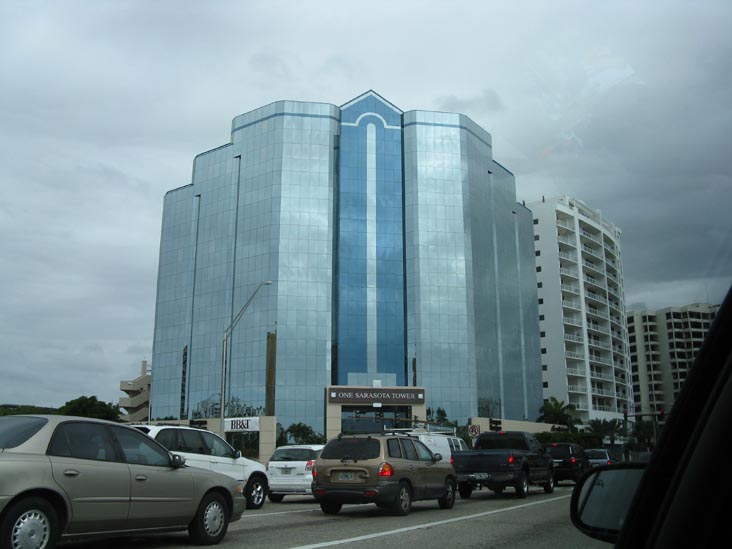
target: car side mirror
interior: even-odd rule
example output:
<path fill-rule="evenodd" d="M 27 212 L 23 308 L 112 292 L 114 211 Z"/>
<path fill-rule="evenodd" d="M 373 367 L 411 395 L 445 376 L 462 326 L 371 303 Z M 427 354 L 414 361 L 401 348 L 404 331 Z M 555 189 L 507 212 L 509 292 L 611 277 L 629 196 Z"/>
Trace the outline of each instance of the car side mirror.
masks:
<path fill-rule="evenodd" d="M 442 460 L 442 456 L 440 453 L 436 453 L 434 454 L 433 455 L 433 462 L 437 462 Z"/>
<path fill-rule="evenodd" d="M 613 543 L 617 541 L 628 511 L 645 470 L 645 464 L 636 463 L 596 467 L 582 477 L 574 487 L 570 503 L 570 517 L 574 526 L 590 537 Z"/>
<path fill-rule="evenodd" d="M 185 466 L 185 457 L 181 456 L 177 454 L 171 454 L 171 457 L 170 462 L 172 467 L 175 468 L 181 468 Z"/>
<path fill-rule="evenodd" d="M 237 459 L 241 457 L 242 455 L 240 450 L 235 450 L 234 455 L 234 459 Z"/>

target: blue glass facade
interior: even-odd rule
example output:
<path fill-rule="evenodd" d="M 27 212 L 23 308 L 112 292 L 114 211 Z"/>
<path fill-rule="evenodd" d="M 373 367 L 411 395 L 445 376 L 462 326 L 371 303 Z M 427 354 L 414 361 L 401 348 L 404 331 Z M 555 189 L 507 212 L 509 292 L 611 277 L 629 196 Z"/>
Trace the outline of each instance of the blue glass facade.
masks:
<path fill-rule="evenodd" d="M 516 203 L 513 175 L 492 160 L 491 136 L 464 115 L 418 111 L 403 112 L 371 91 L 338 108 L 330 104 L 280 101 L 234 118 L 230 143 L 195 158 L 192 184 L 166 193 L 163 216 L 153 356 L 152 413 L 153 418 L 218 417 L 223 332 L 261 281 L 274 281 L 260 289 L 231 336 L 226 398 L 228 416 L 263 413 L 268 332 L 276 338 L 276 414 L 281 425 L 303 421 L 322 431 L 325 385 L 415 385 L 427 388 L 428 406 L 445 408 L 450 417 L 462 420 L 483 410 L 511 419 L 535 418 L 542 401 L 531 212 Z"/>
<path fill-rule="evenodd" d="M 376 378 L 385 385 L 405 385 L 404 268 L 403 254 L 402 147 L 401 111 L 374 95 L 368 95 L 341 108 L 341 124 L 338 202 L 337 299 L 337 383 L 343 385 L 371 385 Z"/>

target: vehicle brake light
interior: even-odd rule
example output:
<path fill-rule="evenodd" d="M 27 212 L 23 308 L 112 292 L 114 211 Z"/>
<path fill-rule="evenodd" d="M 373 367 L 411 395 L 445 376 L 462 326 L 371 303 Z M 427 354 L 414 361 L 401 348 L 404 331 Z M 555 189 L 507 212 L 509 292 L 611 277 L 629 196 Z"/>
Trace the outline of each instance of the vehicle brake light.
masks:
<path fill-rule="evenodd" d="M 609 465 L 613 464 L 612 463 L 611 460 L 608 460 L 607 463 Z"/>
<path fill-rule="evenodd" d="M 379 465 L 377 476 L 384 477 L 390 477 L 394 475 L 394 469 L 388 462 L 384 462 Z"/>
<path fill-rule="evenodd" d="M 513 455 L 510 455 L 508 458 L 508 462 L 509 464 L 513 464 L 515 461 L 515 459 Z"/>
<path fill-rule="evenodd" d="M 454 458 L 452 455 L 450 458 L 450 464 L 453 465 L 454 465 Z"/>
<path fill-rule="evenodd" d="M 315 465 L 315 461 L 313 460 L 308 460 L 305 467 L 305 471 L 308 472 L 314 471 Z"/>
<path fill-rule="evenodd" d="M 311 471 L 313 479 L 318 477 L 318 473 L 314 461 L 312 464 Z"/>
<path fill-rule="evenodd" d="M 577 462 L 576 458 L 572 457 L 570 460 L 571 463 L 573 464 Z"/>

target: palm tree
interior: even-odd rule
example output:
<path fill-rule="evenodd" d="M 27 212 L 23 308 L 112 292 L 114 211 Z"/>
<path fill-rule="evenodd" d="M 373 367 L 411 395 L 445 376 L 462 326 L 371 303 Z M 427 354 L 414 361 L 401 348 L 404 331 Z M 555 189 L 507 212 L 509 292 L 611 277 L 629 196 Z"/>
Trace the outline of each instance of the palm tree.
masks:
<path fill-rule="evenodd" d="M 625 429 L 622 421 L 617 419 L 610 420 L 603 420 L 603 423 L 606 423 L 607 427 L 606 437 L 607 435 L 610 439 L 611 448 L 614 448 L 616 438 L 620 435 L 625 436 Z"/>
<path fill-rule="evenodd" d="M 602 441 L 608 434 L 608 425 L 606 420 L 593 419 L 588 422 L 589 432 L 593 435 L 597 436 Z"/>
<path fill-rule="evenodd" d="M 577 422 L 575 405 L 571 404 L 566 404 L 552 396 L 544 403 L 540 409 L 540 415 L 536 421 L 539 422 L 549 423 L 567 426 L 568 430 L 573 433 L 575 423 Z"/>

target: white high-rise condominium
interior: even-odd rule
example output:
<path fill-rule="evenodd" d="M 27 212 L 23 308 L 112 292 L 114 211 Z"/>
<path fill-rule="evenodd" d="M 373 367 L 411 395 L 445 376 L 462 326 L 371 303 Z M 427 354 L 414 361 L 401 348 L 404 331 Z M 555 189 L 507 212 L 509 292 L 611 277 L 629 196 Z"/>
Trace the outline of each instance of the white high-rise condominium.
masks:
<path fill-rule="evenodd" d="M 680 307 L 672 307 L 650 311 L 630 311 L 627 318 L 629 334 L 630 353 L 636 411 L 646 414 L 657 413 L 661 410 L 668 412 L 676 399 L 691 366 L 709 330 L 720 305 L 700 304 L 693 304 Z"/>
<path fill-rule="evenodd" d="M 585 423 L 592 419 L 622 419 L 625 409 L 631 414 L 633 405 L 628 340 L 623 288 L 623 273 L 619 242 L 622 231 L 578 199 L 562 196 L 526 205 L 533 211 L 534 234 L 538 290 L 543 387 L 544 400 L 553 397 L 575 407 L 581 421 Z"/>

